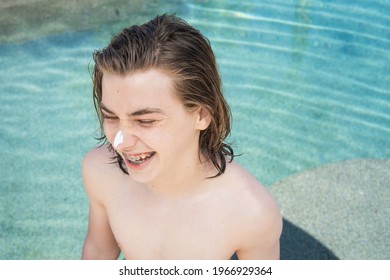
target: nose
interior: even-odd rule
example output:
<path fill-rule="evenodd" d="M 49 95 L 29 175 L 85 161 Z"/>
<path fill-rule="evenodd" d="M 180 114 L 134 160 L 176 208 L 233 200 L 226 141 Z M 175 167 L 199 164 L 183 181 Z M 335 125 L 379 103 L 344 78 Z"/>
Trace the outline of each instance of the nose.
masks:
<path fill-rule="evenodd" d="M 133 134 L 123 130 L 119 130 L 116 135 L 113 144 L 114 148 L 119 150 L 124 148 L 134 146 L 136 143 L 137 137 Z"/>
<path fill-rule="evenodd" d="M 116 135 L 114 141 L 114 145 L 113 143 L 114 148 L 117 148 L 121 143 L 122 145 L 123 139 L 123 132 L 120 130 L 119 130 Z"/>

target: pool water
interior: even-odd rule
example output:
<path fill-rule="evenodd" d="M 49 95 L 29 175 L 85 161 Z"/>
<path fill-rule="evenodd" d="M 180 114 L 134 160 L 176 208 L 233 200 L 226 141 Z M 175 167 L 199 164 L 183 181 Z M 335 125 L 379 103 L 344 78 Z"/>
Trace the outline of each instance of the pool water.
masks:
<path fill-rule="evenodd" d="M 236 159 L 258 178 L 265 186 L 269 186 L 293 174 L 329 163 L 358 158 L 390 158 L 390 17 L 386 12 L 390 7 L 390 1 L 251 1 L 171 1 L 159 7 L 157 0 L 152 7 L 142 6 L 133 23 L 140 24 L 162 12 L 175 12 L 204 33 L 210 40 L 216 54 L 223 81 L 225 94 L 233 112 L 233 129 L 229 141 L 233 142 L 237 153 L 244 153 Z M 113 34 L 129 24 L 129 19 L 99 24 L 94 28 L 49 35 L 27 41 L 0 45 L 0 110 L 2 118 L 0 125 L 0 259 L 79 259 L 87 224 L 88 203 L 83 190 L 80 167 L 82 157 L 96 142 L 98 125 L 92 103 L 90 69 L 92 51 L 104 46 Z"/>

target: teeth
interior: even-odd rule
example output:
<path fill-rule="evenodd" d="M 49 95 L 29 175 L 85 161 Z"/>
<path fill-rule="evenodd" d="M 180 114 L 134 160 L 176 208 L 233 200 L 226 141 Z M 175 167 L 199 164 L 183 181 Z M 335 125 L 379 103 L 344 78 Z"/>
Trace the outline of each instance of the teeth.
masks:
<path fill-rule="evenodd" d="M 154 152 L 150 153 L 146 153 L 135 155 L 128 156 L 126 157 L 129 161 L 133 163 L 138 164 L 150 158 L 154 153 Z"/>

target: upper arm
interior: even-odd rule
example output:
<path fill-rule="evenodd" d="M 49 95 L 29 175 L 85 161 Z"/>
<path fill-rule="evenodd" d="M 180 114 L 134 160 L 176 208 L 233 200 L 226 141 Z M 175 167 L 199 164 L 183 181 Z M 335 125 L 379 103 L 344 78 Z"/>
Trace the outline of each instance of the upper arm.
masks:
<path fill-rule="evenodd" d="M 263 259 L 274 260 L 280 258 L 280 239 L 282 228 L 282 217 L 278 208 L 275 202 L 267 190 L 264 189 L 259 192 L 255 193 L 251 199 L 247 203 L 247 212 L 244 219 L 241 220 L 241 228 L 240 232 L 241 236 L 238 249 L 236 253 L 239 259 Z"/>
<path fill-rule="evenodd" d="M 102 206 L 90 202 L 89 213 L 88 229 L 84 244 L 82 255 L 82 259 L 115 259 L 119 256 L 120 251 L 110 227 L 105 210 Z"/>
<path fill-rule="evenodd" d="M 105 191 L 104 180 L 102 180 L 101 160 L 101 151 L 97 149 L 94 149 L 85 156 L 82 163 L 82 170 L 84 186 L 89 200 L 89 212 L 88 229 L 84 244 L 82 255 L 82 259 L 114 259 L 118 257 L 119 253 L 119 249 L 111 229 L 104 203 Z"/>

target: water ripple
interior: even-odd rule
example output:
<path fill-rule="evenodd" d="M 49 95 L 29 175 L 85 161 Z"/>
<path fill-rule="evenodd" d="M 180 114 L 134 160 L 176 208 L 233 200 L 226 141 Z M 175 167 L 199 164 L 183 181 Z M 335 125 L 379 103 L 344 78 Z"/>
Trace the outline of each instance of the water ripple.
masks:
<path fill-rule="evenodd" d="M 355 106 L 341 102 L 338 100 L 336 101 L 329 98 L 317 95 L 315 99 L 308 99 L 307 96 L 292 94 L 294 93 L 272 89 L 250 84 L 235 85 L 229 84 L 228 87 L 233 88 L 255 89 L 260 92 L 266 92 L 284 98 L 291 99 L 300 104 L 304 104 L 305 107 L 320 113 L 335 117 L 341 121 L 345 121 L 347 123 L 357 123 L 365 126 L 370 127 L 387 132 L 390 132 L 390 128 L 379 124 L 375 120 L 370 122 L 367 118 L 371 116 L 375 117 L 379 117 L 381 121 L 390 123 L 390 115 L 385 113 L 380 113 Z M 320 108 L 317 104 L 321 104 L 328 108 L 333 108 L 332 111 Z M 336 112 L 337 107 L 341 113 Z M 348 115 L 345 111 L 349 111 Z M 255 103 L 253 106 L 257 106 Z"/>
<path fill-rule="evenodd" d="M 332 27 L 321 25 L 311 24 L 294 21 L 280 19 L 267 17 L 263 16 L 255 15 L 238 11 L 234 11 L 220 8 L 209 8 L 198 6 L 192 5 L 188 5 L 193 9 L 197 9 L 209 12 L 215 13 L 219 13 L 237 18 L 245 19 L 247 20 L 264 22 L 275 23 L 289 26 L 300 27 L 311 29 L 327 31 L 337 32 L 345 34 L 349 34 L 358 37 L 362 37 L 364 38 L 387 43 L 390 43 L 390 39 L 388 39 L 366 33 L 358 32 L 351 30 L 342 28 Z"/>

